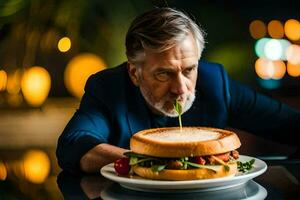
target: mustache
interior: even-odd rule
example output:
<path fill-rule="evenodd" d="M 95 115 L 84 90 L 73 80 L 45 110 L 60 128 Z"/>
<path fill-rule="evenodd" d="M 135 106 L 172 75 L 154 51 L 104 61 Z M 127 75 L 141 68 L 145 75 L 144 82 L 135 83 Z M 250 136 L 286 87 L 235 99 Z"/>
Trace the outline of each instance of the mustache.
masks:
<path fill-rule="evenodd" d="M 189 95 L 179 96 L 170 94 L 170 95 L 167 96 L 166 99 L 168 101 L 174 102 L 177 101 L 181 102 L 184 101 L 185 98 L 188 98 Z"/>
<path fill-rule="evenodd" d="M 186 102 L 185 103 L 185 104 L 192 99 L 195 98 L 196 91 L 195 91 L 193 92 L 192 92 L 185 94 L 179 96 L 177 95 L 170 94 L 168 95 L 166 100 L 172 102 L 174 105 L 176 102 L 176 101 L 180 103 Z M 181 105 L 184 106 L 186 105 Z"/>

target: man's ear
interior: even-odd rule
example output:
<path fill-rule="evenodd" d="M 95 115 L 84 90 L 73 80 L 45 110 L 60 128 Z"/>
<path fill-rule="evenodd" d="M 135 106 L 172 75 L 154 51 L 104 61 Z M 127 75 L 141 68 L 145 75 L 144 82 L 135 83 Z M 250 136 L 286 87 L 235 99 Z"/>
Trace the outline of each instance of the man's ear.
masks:
<path fill-rule="evenodd" d="M 133 64 L 129 62 L 127 62 L 127 67 L 128 73 L 132 81 L 135 86 L 139 86 L 138 72 L 136 66 Z"/>

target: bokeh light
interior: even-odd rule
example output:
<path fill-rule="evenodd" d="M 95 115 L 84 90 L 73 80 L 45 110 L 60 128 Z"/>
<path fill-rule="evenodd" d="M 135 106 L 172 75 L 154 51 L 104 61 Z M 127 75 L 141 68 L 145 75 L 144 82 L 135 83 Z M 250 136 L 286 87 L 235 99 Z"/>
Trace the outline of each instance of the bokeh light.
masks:
<path fill-rule="evenodd" d="M 291 40 L 296 41 L 300 39 L 300 25 L 299 21 L 298 21 L 294 19 L 290 19 L 288 20 L 287 20 L 284 26 L 285 35 Z"/>
<path fill-rule="evenodd" d="M 50 160 L 48 156 L 45 152 L 38 150 L 31 150 L 25 153 L 23 160 L 23 165 L 24 175 L 27 180 L 33 183 L 39 184 L 44 182 L 47 177 L 48 177 L 50 170 Z"/>
<path fill-rule="evenodd" d="M 36 67 L 32 67 L 26 71 L 25 72 L 23 76 L 21 86 L 24 97 L 27 103 L 32 106 L 37 107 L 43 104 L 46 99 L 48 96 L 50 90 L 51 84 L 51 79 L 49 74 L 46 69 L 43 68 L 38 66 L 34 66 Z"/>
<path fill-rule="evenodd" d="M 0 162 L 0 181 L 2 181 L 6 180 L 7 176 L 7 170 L 5 165 L 1 160 Z"/>
<path fill-rule="evenodd" d="M 300 46 L 295 44 L 290 45 L 287 49 L 286 54 L 287 61 L 292 64 L 296 65 L 300 64 Z"/>
<path fill-rule="evenodd" d="M 67 52 L 71 47 L 71 41 L 68 37 L 64 37 L 60 39 L 58 43 L 58 47 L 59 51 L 63 52 Z"/>
<path fill-rule="evenodd" d="M 9 94 L 14 95 L 18 94 L 19 93 L 21 89 L 21 85 L 22 71 L 19 69 L 13 72 L 8 74 L 7 83 L 6 89 Z"/>
<path fill-rule="evenodd" d="M 255 70 L 257 75 L 262 79 L 267 79 L 271 78 L 272 74 L 270 75 L 271 72 L 268 71 L 268 65 L 269 61 L 266 59 L 262 58 L 258 58 L 255 63 Z"/>
<path fill-rule="evenodd" d="M 272 79 L 274 79 L 278 80 L 283 78 L 286 72 L 286 66 L 284 62 L 280 60 L 276 60 L 278 61 L 272 61 L 272 62 L 274 66 L 274 73 L 272 77 Z"/>
<path fill-rule="evenodd" d="M 295 77 L 299 77 L 300 75 L 300 63 L 295 65 L 296 64 L 294 64 L 287 62 L 287 72 L 290 76 Z"/>
<path fill-rule="evenodd" d="M 106 66 L 105 62 L 101 58 L 96 55 L 88 53 L 84 53 L 86 54 L 82 54 L 78 55 L 71 60 L 68 64 L 65 70 L 64 75 L 65 86 L 72 95 L 78 98 L 81 98 L 84 93 L 84 87 L 87 80 L 89 76 L 93 74 L 106 68 Z"/>
<path fill-rule="evenodd" d="M 258 81 L 261 86 L 262 87 L 266 89 L 271 89 L 269 90 L 275 89 L 280 87 L 281 83 L 281 81 L 280 80 L 268 79 L 269 80 L 262 79 L 258 79 Z"/>
<path fill-rule="evenodd" d="M 6 89 L 7 79 L 7 74 L 4 70 L 0 70 L 0 91 L 4 91 Z"/>
<path fill-rule="evenodd" d="M 284 62 L 280 60 L 274 61 L 262 58 L 258 58 L 255 63 L 255 70 L 258 76 L 262 79 L 280 79 L 285 75 L 286 71 L 286 67 Z"/>
<path fill-rule="evenodd" d="M 288 48 L 290 47 L 291 43 L 291 42 L 285 39 L 280 39 L 279 41 L 281 45 L 282 50 L 282 54 L 280 59 L 283 60 L 287 60 L 287 56 L 286 56 Z"/>
<path fill-rule="evenodd" d="M 281 43 L 276 39 L 270 39 L 265 45 L 264 50 L 264 54 L 266 57 L 267 58 L 271 60 L 279 60 L 282 56 L 283 53 Z"/>
<path fill-rule="evenodd" d="M 283 25 L 280 21 L 276 20 L 273 20 L 269 22 L 267 28 L 268 28 L 268 32 L 271 37 L 274 38 L 279 39 L 283 37 L 284 35 L 284 29 Z"/>
<path fill-rule="evenodd" d="M 266 26 L 261 20 L 255 20 L 251 22 L 249 26 L 249 30 L 251 35 L 254 39 L 258 39 L 263 37 L 265 36 L 267 31 Z"/>
<path fill-rule="evenodd" d="M 264 49 L 266 44 L 270 39 L 268 38 L 262 38 L 258 40 L 257 40 L 255 44 L 255 52 L 258 57 L 264 58 L 266 57 Z"/>

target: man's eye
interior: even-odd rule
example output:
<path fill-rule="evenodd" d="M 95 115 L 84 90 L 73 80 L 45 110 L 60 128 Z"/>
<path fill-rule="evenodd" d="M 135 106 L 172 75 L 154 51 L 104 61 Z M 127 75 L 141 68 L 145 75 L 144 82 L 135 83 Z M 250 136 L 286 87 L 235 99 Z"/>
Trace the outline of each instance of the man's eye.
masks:
<path fill-rule="evenodd" d="M 195 68 L 196 67 L 190 67 L 192 68 L 188 68 L 183 71 L 183 73 L 186 77 L 187 76 L 191 75 Z"/>
<path fill-rule="evenodd" d="M 171 73 L 167 71 L 162 71 L 164 72 L 159 72 L 155 74 L 155 78 L 160 81 L 164 82 L 169 80 L 171 76 Z"/>

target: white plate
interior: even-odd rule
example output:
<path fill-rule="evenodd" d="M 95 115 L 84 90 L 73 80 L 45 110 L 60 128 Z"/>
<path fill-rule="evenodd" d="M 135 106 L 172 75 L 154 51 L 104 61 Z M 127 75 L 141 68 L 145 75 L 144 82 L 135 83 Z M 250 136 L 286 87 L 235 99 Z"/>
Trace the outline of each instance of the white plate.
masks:
<path fill-rule="evenodd" d="M 220 200 L 218 199 L 227 200 L 237 199 L 250 200 L 262 200 L 267 197 L 267 193 L 266 189 L 257 183 L 251 180 L 243 184 L 238 187 L 234 187 L 223 190 L 212 191 L 204 192 L 203 191 L 197 192 L 193 192 L 185 193 L 187 192 L 177 193 L 163 193 L 143 192 L 131 190 L 126 190 L 128 189 L 122 187 L 116 183 L 113 184 L 101 191 L 101 199 L 106 200 L 126 199 L 135 200 L 152 200 L 156 199 L 165 200 L 193 200 L 197 199 L 206 200 Z"/>
<path fill-rule="evenodd" d="M 246 182 L 251 179 L 260 175 L 266 171 L 267 167 L 266 163 L 259 159 L 248 156 L 240 155 L 239 161 L 245 162 L 255 158 L 255 162 L 252 169 L 246 173 L 240 173 L 232 177 L 227 177 L 211 179 L 200 180 L 178 181 L 169 181 L 155 180 L 145 179 L 138 176 L 128 177 L 123 177 L 116 174 L 112 163 L 105 166 L 101 169 L 101 174 L 108 179 L 109 179 L 118 183 L 122 186 L 129 189 L 141 191 L 160 192 L 182 192 L 183 190 L 188 192 L 193 191 L 208 191 L 224 189 L 238 186 Z"/>

